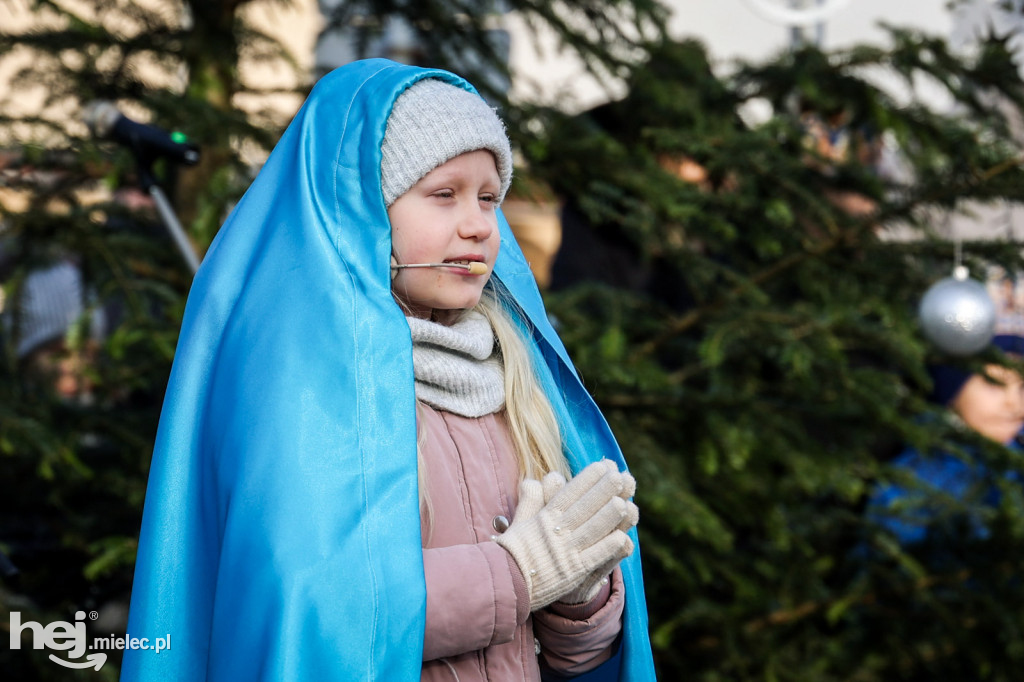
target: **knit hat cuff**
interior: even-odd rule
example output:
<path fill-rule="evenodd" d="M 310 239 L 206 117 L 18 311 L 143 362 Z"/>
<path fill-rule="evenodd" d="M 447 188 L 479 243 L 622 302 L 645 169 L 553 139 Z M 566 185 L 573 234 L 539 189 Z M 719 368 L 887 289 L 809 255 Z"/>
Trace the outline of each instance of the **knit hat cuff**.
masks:
<path fill-rule="evenodd" d="M 437 79 L 426 79 L 414 83 L 397 98 L 390 115 L 382 145 L 381 180 L 385 203 L 388 207 L 433 169 L 464 153 L 477 150 L 489 150 L 494 155 L 500 182 L 499 202 L 503 199 L 511 183 L 512 171 L 511 147 L 502 122 L 494 110 L 477 94 Z"/>

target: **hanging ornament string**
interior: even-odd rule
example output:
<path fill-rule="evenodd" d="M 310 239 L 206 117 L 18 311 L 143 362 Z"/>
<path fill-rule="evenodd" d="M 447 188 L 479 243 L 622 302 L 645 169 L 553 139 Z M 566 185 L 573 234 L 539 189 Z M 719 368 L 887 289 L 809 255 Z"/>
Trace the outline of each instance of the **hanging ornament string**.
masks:
<path fill-rule="evenodd" d="M 925 336 L 938 348 L 952 355 L 964 356 L 974 354 L 989 345 L 994 335 L 997 316 L 996 307 L 985 286 L 980 282 L 969 278 L 969 271 L 962 261 L 963 257 L 961 239 L 957 237 L 954 244 L 954 266 L 952 276 L 941 279 L 926 291 L 919 305 L 919 318 Z"/>
<path fill-rule="evenodd" d="M 969 276 L 969 271 L 967 267 L 963 265 L 962 239 L 958 236 L 957 236 L 954 243 L 954 264 L 953 275 L 954 279 L 961 281 L 966 280 Z"/>

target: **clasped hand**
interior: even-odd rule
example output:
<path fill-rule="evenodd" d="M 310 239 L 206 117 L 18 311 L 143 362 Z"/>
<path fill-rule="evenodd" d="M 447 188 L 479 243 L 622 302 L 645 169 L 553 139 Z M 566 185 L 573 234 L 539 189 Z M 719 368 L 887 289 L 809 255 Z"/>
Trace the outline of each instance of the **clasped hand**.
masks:
<path fill-rule="evenodd" d="M 635 480 L 627 473 L 619 472 L 614 462 L 604 460 L 588 466 L 568 482 L 559 474 L 549 474 L 541 481 L 526 479 L 520 483 L 518 505 L 511 526 L 494 540 L 510 553 L 522 572 L 529 592 L 531 612 L 558 600 L 577 603 L 591 600 L 599 591 L 601 582 L 621 560 L 633 552 L 633 543 L 625 532 L 638 522 L 639 510 L 629 499 L 635 491 Z"/>

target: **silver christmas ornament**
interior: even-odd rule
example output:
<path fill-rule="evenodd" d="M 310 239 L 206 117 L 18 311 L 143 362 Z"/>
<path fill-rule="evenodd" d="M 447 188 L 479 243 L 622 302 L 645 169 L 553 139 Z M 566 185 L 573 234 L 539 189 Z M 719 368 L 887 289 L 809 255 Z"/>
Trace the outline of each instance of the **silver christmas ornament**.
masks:
<path fill-rule="evenodd" d="M 824 21 L 849 4 L 851 0 L 820 0 L 800 3 L 792 0 L 747 0 L 754 10 L 768 20 L 777 23 L 794 27 L 809 27 Z"/>
<path fill-rule="evenodd" d="M 990 343 L 994 335 L 997 313 L 995 304 L 982 283 L 968 278 L 967 267 L 957 266 L 952 277 L 944 278 L 928 289 L 921 301 L 919 308 L 919 316 L 925 336 L 940 349 L 950 354 L 962 356 L 978 352 Z"/>

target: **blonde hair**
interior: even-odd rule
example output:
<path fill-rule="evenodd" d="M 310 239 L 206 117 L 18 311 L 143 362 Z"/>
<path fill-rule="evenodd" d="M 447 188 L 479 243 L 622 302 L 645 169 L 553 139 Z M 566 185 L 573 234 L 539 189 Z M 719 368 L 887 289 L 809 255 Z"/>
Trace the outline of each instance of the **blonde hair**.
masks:
<path fill-rule="evenodd" d="M 487 287 L 475 309 L 484 315 L 493 329 L 504 367 L 506 420 L 519 463 L 521 478 L 539 479 L 551 472 L 557 472 L 568 478 L 570 474 L 568 463 L 563 452 L 563 444 L 558 423 L 550 403 L 536 376 L 536 369 L 519 328 L 512 319 L 506 305 L 515 306 L 515 302 L 503 290 Z"/>
<path fill-rule="evenodd" d="M 568 478 L 572 475 L 564 453 L 560 429 L 553 409 L 537 377 L 533 361 L 522 333 L 511 317 L 518 308 L 514 300 L 502 289 L 490 285 L 485 288 L 478 304 L 473 308 L 487 319 L 493 331 L 503 364 L 505 400 L 505 418 L 519 466 L 520 478 L 542 479 L 548 473 L 557 472 Z M 427 486 L 427 471 L 422 457 L 423 431 L 417 429 L 417 455 L 421 513 L 430 528 L 433 514 Z M 417 401 L 417 411 L 422 405 Z"/>

